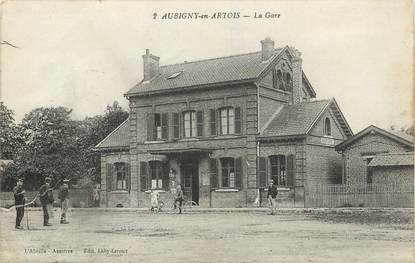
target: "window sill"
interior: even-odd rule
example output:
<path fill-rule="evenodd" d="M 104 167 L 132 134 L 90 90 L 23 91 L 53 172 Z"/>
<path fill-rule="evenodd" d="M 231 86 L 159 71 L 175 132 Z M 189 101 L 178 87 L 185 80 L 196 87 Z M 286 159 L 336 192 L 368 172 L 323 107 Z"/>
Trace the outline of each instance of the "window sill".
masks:
<path fill-rule="evenodd" d="M 160 193 L 165 193 L 166 191 L 165 190 L 161 190 L 155 189 L 155 191 L 158 191 Z M 151 193 L 151 190 L 145 190 L 147 191 L 143 191 L 146 193 Z"/>
<path fill-rule="evenodd" d="M 230 139 L 242 137 L 242 135 L 233 134 L 231 135 L 219 135 L 213 138 L 218 139 Z"/>
<path fill-rule="evenodd" d="M 188 137 L 190 138 L 184 138 L 176 141 L 181 142 L 194 141 L 198 141 L 201 139 L 193 137 Z"/>
<path fill-rule="evenodd" d="M 294 188 L 292 187 L 277 187 L 277 190 L 280 191 L 289 191 Z M 266 188 L 263 190 L 267 192 L 268 190 L 268 188 Z"/>
<path fill-rule="evenodd" d="M 111 193 L 116 194 L 128 194 L 128 190 L 115 190 L 111 191 Z"/>
<path fill-rule="evenodd" d="M 158 144 L 168 142 L 165 140 L 158 140 L 154 141 L 145 141 L 144 144 Z"/>
<path fill-rule="evenodd" d="M 231 188 L 225 188 L 221 189 L 216 189 L 215 192 L 239 192 L 239 189 Z"/>

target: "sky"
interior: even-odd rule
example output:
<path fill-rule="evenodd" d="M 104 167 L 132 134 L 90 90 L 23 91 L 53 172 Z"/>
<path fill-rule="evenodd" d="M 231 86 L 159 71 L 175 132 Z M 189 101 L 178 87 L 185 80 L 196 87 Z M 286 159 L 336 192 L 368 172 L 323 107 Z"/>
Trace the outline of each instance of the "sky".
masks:
<path fill-rule="evenodd" d="M 44 106 L 65 106 L 73 109 L 73 118 L 78 119 L 103 113 L 107 105 L 116 100 L 127 110 L 128 102 L 122 95 L 142 79 L 142 56 L 146 48 L 159 57 L 161 65 L 239 54 L 260 50 L 260 40 L 270 36 L 275 42 L 276 47 L 293 46 L 302 52 L 303 69 L 315 90 L 318 99 L 335 98 L 354 133 L 372 124 L 383 128 L 408 126 L 412 120 L 412 100 L 413 26 L 411 1 L 318 1 L 269 1 L 263 2 L 235 1 L 187 2 L 103 1 L 7 1 L 2 4 L 1 38 L 19 48 L 0 44 L 1 60 L 1 100 L 15 112 L 15 117 L 18 122 L 32 109 Z M 227 19 L 191 19 L 161 20 L 161 16 L 168 12 L 197 12 L 210 15 L 216 12 L 238 12 L 251 18 Z M 267 12 L 280 15 L 278 19 L 253 18 L 255 12 L 263 14 Z"/>

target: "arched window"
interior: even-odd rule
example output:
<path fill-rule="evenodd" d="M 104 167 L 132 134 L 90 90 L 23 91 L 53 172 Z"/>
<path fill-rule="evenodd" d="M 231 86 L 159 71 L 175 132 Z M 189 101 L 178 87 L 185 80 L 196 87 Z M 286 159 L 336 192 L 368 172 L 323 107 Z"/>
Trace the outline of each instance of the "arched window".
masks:
<path fill-rule="evenodd" d="M 282 74 L 280 70 L 278 70 L 277 73 L 277 77 L 278 89 L 284 90 L 284 84 Z"/>
<path fill-rule="evenodd" d="M 293 87 L 292 78 L 290 74 L 291 73 L 286 72 L 288 73 L 285 73 L 285 82 L 286 86 L 285 86 L 287 91 L 292 92 Z"/>
<path fill-rule="evenodd" d="M 326 118 L 324 122 L 324 135 L 331 136 L 331 122 L 329 118 Z"/>

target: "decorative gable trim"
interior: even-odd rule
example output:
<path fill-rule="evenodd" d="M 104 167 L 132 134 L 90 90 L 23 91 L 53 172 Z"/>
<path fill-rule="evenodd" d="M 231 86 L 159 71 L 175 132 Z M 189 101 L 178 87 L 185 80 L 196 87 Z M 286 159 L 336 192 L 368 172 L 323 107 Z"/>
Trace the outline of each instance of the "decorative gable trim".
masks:
<path fill-rule="evenodd" d="M 337 145 L 336 148 L 337 151 L 340 151 L 344 149 L 367 134 L 376 133 L 380 134 L 392 140 L 402 144 L 408 147 L 413 149 L 414 147 L 413 141 L 408 140 L 404 138 L 394 134 L 390 132 L 377 127 L 373 125 L 370 125 L 370 126 L 366 128 L 347 140 Z"/>

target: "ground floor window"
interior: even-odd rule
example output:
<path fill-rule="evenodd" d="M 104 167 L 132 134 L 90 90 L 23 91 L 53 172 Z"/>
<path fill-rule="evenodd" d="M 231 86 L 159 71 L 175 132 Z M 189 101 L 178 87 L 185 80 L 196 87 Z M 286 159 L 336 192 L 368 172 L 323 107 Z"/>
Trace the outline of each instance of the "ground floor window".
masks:
<path fill-rule="evenodd" d="M 116 189 L 119 190 L 123 190 L 127 189 L 127 179 L 126 164 L 123 162 L 117 162 L 119 163 L 114 163 L 114 167 L 116 178 Z"/>
<path fill-rule="evenodd" d="M 368 184 L 372 184 L 373 180 L 373 174 L 372 167 L 369 166 L 369 163 L 372 161 L 373 157 L 369 157 L 365 159 L 366 165 L 366 183 Z"/>
<path fill-rule="evenodd" d="M 209 160 L 209 164 L 210 184 L 212 189 L 223 188 L 235 188 L 242 189 L 242 182 L 243 164 L 242 157 L 232 158 L 234 157 L 225 157 L 217 159 L 211 158 Z"/>
<path fill-rule="evenodd" d="M 271 156 L 269 157 L 270 165 L 270 178 L 275 182 L 273 183 L 277 185 L 286 186 L 287 185 L 286 170 L 286 159 L 285 155 L 274 155 L 276 156 Z"/>
<path fill-rule="evenodd" d="M 293 154 L 289 154 L 287 155 L 271 155 L 267 157 L 263 157 L 261 156 L 257 157 L 257 187 L 264 188 L 268 186 L 270 179 L 272 179 L 276 185 L 281 186 L 288 187 L 295 186 L 295 159 Z"/>
<path fill-rule="evenodd" d="M 161 189 L 163 188 L 162 171 L 162 163 L 159 161 L 150 161 L 149 163 L 150 173 L 150 177 L 151 181 L 150 188 L 153 189 Z"/>
<path fill-rule="evenodd" d="M 221 171 L 222 171 L 221 175 L 222 179 L 221 182 L 221 186 L 225 188 L 230 187 L 232 188 L 235 187 L 235 163 L 234 158 L 222 158 L 220 159 L 221 163 Z"/>

